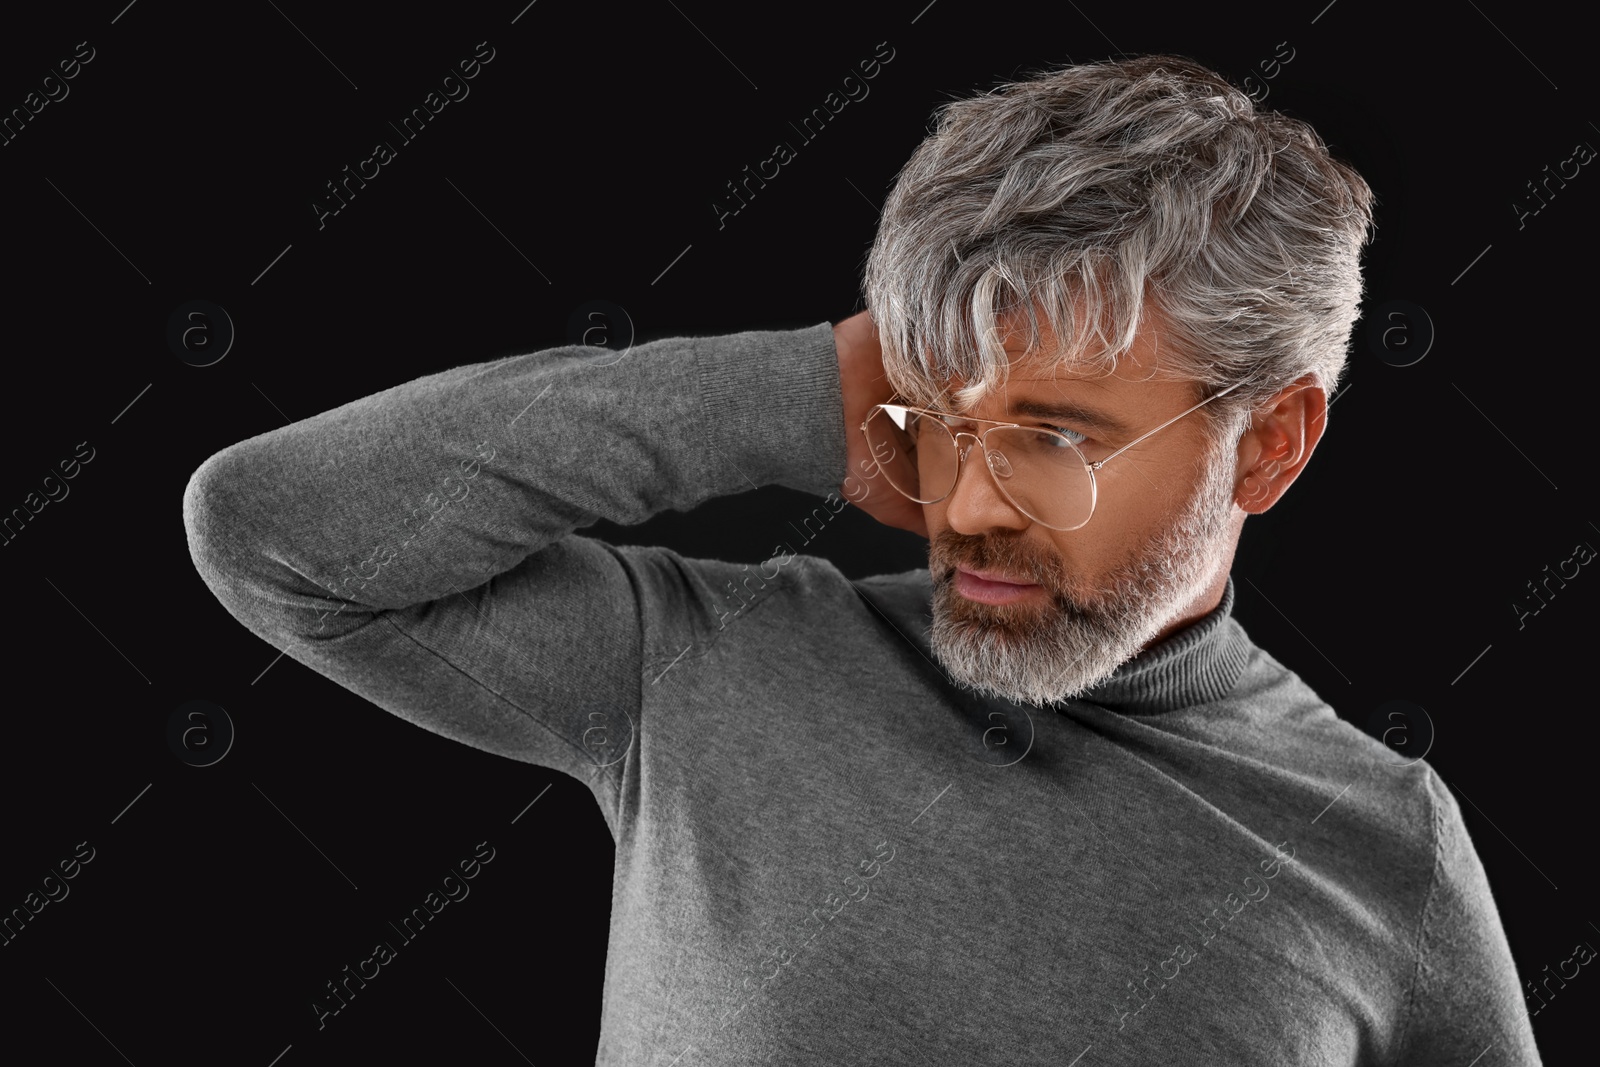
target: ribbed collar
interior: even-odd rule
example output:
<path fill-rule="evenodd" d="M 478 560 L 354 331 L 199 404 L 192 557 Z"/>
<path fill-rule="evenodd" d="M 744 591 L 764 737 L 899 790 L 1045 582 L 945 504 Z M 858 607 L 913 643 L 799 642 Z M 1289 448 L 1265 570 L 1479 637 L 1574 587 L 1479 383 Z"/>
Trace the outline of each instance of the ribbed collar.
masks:
<path fill-rule="evenodd" d="M 1242 627 L 1231 617 L 1236 591 L 1230 574 L 1220 603 L 1214 610 L 1191 625 L 1144 650 L 1080 698 L 1053 706 L 1059 710 L 1074 704 L 1089 704 L 1125 714 L 1147 715 L 1159 714 L 1222 699 L 1232 692 L 1244 670 L 1253 646 Z M 858 591 L 877 607 L 950 685 L 931 648 L 931 575 L 925 569 L 889 578 L 868 579 L 857 584 Z M 971 693 L 964 695 L 963 703 L 975 699 Z"/>
<path fill-rule="evenodd" d="M 1141 652 L 1078 700 L 1128 714 L 1156 714 L 1223 699 L 1233 690 L 1243 672 L 1252 646 L 1242 627 L 1232 617 L 1235 591 L 1231 573 L 1218 607 L 1194 623 Z"/>

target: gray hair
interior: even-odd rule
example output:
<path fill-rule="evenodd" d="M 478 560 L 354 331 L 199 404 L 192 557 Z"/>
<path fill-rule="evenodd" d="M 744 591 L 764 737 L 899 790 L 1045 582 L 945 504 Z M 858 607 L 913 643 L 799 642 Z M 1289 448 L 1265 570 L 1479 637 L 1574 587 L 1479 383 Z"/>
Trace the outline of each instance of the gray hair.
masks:
<path fill-rule="evenodd" d="M 1161 331 L 1163 374 L 1193 381 L 1196 401 L 1228 385 L 1248 383 L 1203 410 L 1212 426 L 1242 432 L 1251 410 L 1282 388 L 1308 374 L 1331 396 L 1342 373 L 1363 290 L 1359 259 L 1372 225 L 1373 191 L 1352 167 L 1332 157 L 1319 135 L 1304 122 L 1262 108 L 1218 74 L 1183 56 L 1155 55 L 1065 67 L 940 107 L 935 128 L 902 168 L 886 204 L 864 272 L 868 309 L 878 329 L 889 385 L 911 403 L 935 407 L 949 394 L 962 411 L 1007 381 L 1008 360 L 998 319 L 1018 315 L 1027 325 L 1030 353 L 1041 344 L 1037 311 L 1042 309 L 1061 346 L 1059 359 L 1112 373 L 1148 317 Z M 952 394 L 948 382 L 956 376 L 966 382 Z"/>

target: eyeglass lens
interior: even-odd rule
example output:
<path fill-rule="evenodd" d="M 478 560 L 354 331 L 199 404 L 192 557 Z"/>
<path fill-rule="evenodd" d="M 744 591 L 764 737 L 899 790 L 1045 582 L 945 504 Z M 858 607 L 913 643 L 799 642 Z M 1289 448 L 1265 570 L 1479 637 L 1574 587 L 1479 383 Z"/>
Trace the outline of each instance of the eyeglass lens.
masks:
<path fill-rule="evenodd" d="M 996 484 L 1011 503 L 1035 521 L 1054 529 L 1071 530 L 1086 524 L 1094 508 L 1095 486 L 1082 454 L 1063 437 L 1047 431 L 1023 427 L 995 427 L 986 436 L 989 469 Z M 892 405 L 877 409 L 867 421 L 865 434 L 880 469 L 892 486 L 915 502 L 928 503 L 943 499 L 954 489 L 962 450 L 975 447 L 970 436 L 959 441 L 944 420 Z"/>

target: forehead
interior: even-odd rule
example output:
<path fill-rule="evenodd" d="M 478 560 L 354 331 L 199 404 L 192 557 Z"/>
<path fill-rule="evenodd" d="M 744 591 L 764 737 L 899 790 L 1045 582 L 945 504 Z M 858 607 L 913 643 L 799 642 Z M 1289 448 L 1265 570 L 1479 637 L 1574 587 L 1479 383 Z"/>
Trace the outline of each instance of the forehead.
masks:
<path fill-rule="evenodd" d="M 1140 399 L 1159 405 L 1168 392 L 1182 392 L 1187 388 L 1175 375 L 1170 360 L 1163 357 L 1161 332 L 1152 316 L 1146 314 L 1129 350 L 1110 360 L 1106 356 L 1106 346 L 1097 339 L 1070 355 L 1043 314 L 1038 315 L 1039 341 L 1031 347 L 1027 317 L 1015 313 L 999 317 L 997 324 L 1008 359 L 1008 379 L 970 409 L 996 407 L 1008 411 L 1018 406 L 1059 400 L 1091 400 L 1140 406 Z M 949 380 L 950 394 L 967 384 L 957 375 Z"/>

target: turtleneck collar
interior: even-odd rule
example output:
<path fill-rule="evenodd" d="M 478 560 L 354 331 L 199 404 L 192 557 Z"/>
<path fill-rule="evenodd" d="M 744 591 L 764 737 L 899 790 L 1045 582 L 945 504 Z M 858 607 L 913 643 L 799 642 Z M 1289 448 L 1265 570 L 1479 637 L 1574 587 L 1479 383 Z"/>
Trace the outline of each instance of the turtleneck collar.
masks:
<path fill-rule="evenodd" d="M 1191 625 L 1146 648 L 1077 700 L 1128 714 L 1156 714 L 1222 699 L 1233 690 L 1245 668 L 1252 647 L 1242 627 L 1231 617 L 1236 590 L 1230 573 L 1220 605 Z"/>
<path fill-rule="evenodd" d="M 1252 646 L 1243 628 L 1232 617 L 1236 587 L 1230 574 L 1219 606 L 1197 621 L 1137 654 L 1082 696 L 1052 707 L 1088 704 L 1125 714 L 1142 715 L 1159 714 L 1225 698 L 1233 689 L 1244 671 Z M 931 647 L 931 576 L 926 569 L 891 578 L 868 579 L 856 584 L 858 589 L 950 684 Z"/>

